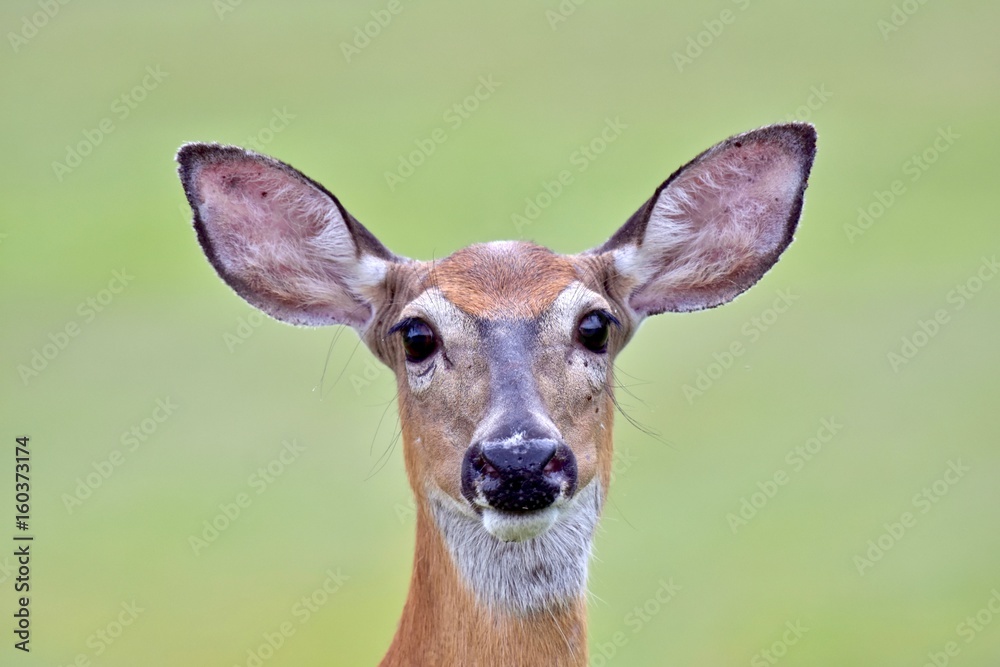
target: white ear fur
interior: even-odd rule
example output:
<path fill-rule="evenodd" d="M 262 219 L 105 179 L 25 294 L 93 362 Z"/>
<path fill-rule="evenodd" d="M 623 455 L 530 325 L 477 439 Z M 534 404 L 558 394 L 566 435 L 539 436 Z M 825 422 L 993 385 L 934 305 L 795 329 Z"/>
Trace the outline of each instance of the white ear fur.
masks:
<path fill-rule="evenodd" d="M 322 187 L 288 165 L 236 147 L 207 144 L 185 144 L 178 153 L 179 173 L 194 214 L 194 225 L 204 251 L 222 279 L 251 304 L 278 319 L 295 324 L 309 325 L 348 324 L 362 331 L 370 321 L 390 262 L 400 261 L 344 210 L 336 198 Z"/>
<path fill-rule="evenodd" d="M 798 123 L 772 126 L 735 136 L 711 148 L 674 173 L 632 218 L 597 252 L 610 252 L 618 275 L 628 282 L 629 304 L 639 317 L 670 311 L 688 311 L 717 306 L 732 299 L 758 281 L 789 244 L 801 212 L 803 197 L 815 152 L 815 129 L 810 125 Z"/>

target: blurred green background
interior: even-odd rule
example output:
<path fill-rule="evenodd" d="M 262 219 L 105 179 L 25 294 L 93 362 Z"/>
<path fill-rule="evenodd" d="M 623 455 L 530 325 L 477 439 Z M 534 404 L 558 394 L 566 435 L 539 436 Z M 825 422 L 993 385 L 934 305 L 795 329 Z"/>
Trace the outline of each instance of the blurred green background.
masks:
<path fill-rule="evenodd" d="M 1 8 L 0 86 L 4 99 L 0 265 L 3 364 L 0 376 L 1 542 L 13 545 L 13 438 L 31 435 L 33 492 L 32 652 L 23 655 L 5 630 L 0 665 L 253 665 L 375 665 L 388 645 L 405 597 L 411 562 L 413 518 L 396 432 L 394 381 L 349 331 L 297 329 L 262 319 L 218 280 L 196 244 L 172 158 L 182 141 L 211 140 L 257 147 L 319 179 L 395 252 L 417 258 L 441 257 L 471 242 L 523 237 L 568 253 L 599 245 L 679 165 L 730 134 L 793 118 L 816 123 L 821 141 L 797 241 L 757 287 L 724 309 L 649 320 L 620 359 L 621 403 L 646 432 L 618 418 L 616 474 L 591 567 L 590 639 L 592 665 L 851 665 L 1000 665 L 1000 456 L 997 452 L 1000 300 L 997 166 L 1000 101 L 1000 5 L 994 2 L 694 2 L 322 3 L 209 0 L 169 3 L 6 0 Z M 13 557 L 0 555 L 0 610 L 9 625 L 15 606 Z M 445 138 L 429 156 L 407 157 L 439 129 Z M 563 169 L 573 180 L 554 198 L 539 197 Z M 213 521 L 225 528 L 202 546 L 191 542 Z M 610 143 L 596 141 L 609 121 L 621 127 Z M 400 160 L 422 163 L 398 183 Z M 282 626 L 294 632 L 269 650 Z M 681 590 L 662 602 L 664 584 Z"/>

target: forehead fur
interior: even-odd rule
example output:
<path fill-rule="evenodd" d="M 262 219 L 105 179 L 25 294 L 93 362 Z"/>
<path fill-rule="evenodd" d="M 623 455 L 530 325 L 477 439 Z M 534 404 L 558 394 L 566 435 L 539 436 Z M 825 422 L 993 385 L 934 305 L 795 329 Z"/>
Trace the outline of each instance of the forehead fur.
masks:
<path fill-rule="evenodd" d="M 433 266 L 430 277 L 432 284 L 438 287 L 446 299 L 468 314 L 486 319 L 533 318 L 544 312 L 568 285 L 578 279 L 576 267 L 572 261 L 545 248 L 524 242 L 495 242 L 470 246 L 457 252 Z"/>

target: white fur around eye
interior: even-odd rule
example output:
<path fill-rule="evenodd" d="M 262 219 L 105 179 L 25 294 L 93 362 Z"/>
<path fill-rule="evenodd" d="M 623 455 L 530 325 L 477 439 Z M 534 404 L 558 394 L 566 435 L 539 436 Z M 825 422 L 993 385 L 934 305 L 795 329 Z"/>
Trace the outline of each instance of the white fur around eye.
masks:
<path fill-rule="evenodd" d="M 567 349 L 575 367 L 585 375 L 591 391 L 599 393 L 606 384 L 609 367 L 609 358 L 607 353 L 595 353 L 585 349 L 577 341 L 577 331 L 581 318 L 588 313 L 597 310 L 606 310 L 619 318 L 607 300 L 597 293 L 589 289 L 579 282 L 574 282 L 568 286 L 555 300 L 551 306 L 540 318 L 539 323 L 543 346 Z"/>
<path fill-rule="evenodd" d="M 595 310 L 606 310 L 618 317 L 613 308 L 600 294 L 589 289 L 579 282 L 573 282 L 565 288 L 539 320 L 540 328 L 547 331 L 557 331 L 567 338 L 575 339 L 577 328 L 582 317 L 586 314 Z"/>
<path fill-rule="evenodd" d="M 434 377 L 442 369 L 441 356 L 446 354 L 449 346 L 460 347 L 467 347 L 475 344 L 478 334 L 470 317 L 447 300 L 437 287 L 426 291 L 408 305 L 401 311 L 400 319 L 411 318 L 418 318 L 428 322 L 435 331 L 438 338 L 438 349 L 427 361 L 416 363 L 406 362 L 407 382 L 414 395 L 421 395 L 432 385 Z"/>
<path fill-rule="evenodd" d="M 411 391 L 415 394 L 421 393 L 429 387 L 433 379 L 437 367 L 436 352 L 431 358 L 423 362 L 416 364 L 407 362 L 407 378 Z"/>

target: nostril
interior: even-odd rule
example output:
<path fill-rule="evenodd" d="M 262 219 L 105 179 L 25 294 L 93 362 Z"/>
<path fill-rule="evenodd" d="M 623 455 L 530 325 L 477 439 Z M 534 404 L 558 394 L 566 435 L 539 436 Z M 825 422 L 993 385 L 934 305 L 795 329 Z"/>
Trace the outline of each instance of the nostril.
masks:
<path fill-rule="evenodd" d="M 500 475 L 499 471 L 487 457 L 480 446 L 475 446 L 469 453 L 467 457 L 474 471 L 479 475 L 486 478 L 498 478 Z"/>
<path fill-rule="evenodd" d="M 561 472 L 564 468 L 564 462 L 558 458 L 554 456 L 545 466 L 543 470 L 543 474 L 549 475 L 550 474 L 555 474 Z"/>

